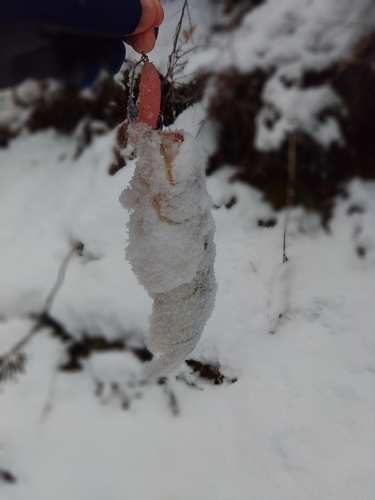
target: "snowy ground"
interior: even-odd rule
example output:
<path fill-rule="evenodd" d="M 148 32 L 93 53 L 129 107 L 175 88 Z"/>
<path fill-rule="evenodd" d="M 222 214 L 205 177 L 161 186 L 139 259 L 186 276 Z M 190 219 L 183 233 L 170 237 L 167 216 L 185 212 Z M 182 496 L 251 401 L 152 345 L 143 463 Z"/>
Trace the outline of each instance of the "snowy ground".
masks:
<path fill-rule="evenodd" d="M 191 359 L 218 367 L 225 381 L 215 386 L 185 364 L 164 384 L 143 381 L 140 362 L 132 347 L 141 348 L 147 333 L 151 302 L 124 259 L 128 215 L 117 200 L 133 175 L 134 160 L 112 177 L 108 175 L 115 132 L 97 138 L 75 161 L 76 137 L 65 138 L 50 130 L 31 135 L 24 133 L 0 151 L 0 354 L 6 351 L 32 328 L 30 313 L 41 313 L 62 261 L 76 241 L 84 242 L 82 254 L 73 256 L 50 312 L 72 337 L 97 336 L 125 341 L 129 348 L 95 353 L 82 360 L 84 370 L 67 373 L 56 369 L 66 361 L 65 345 L 46 328 L 40 331 L 27 346 L 26 374 L 0 387 L 0 499 L 5 500 L 196 500 L 373 500 L 375 493 L 375 307 L 375 182 L 352 181 L 347 187 L 348 196 L 337 199 L 329 233 L 323 230 L 316 215 L 293 208 L 287 230 L 287 262 L 283 264 L 282 245 L 286 212 L 274 212 L 257 190 L 227 181 L 233 171 L 226 168 L 208 179 L 208 188 L 215 206 L 217 256 L 215 266 L 218 288 L 215 310 Z M 212 150 L 212 131 L 208 122 L 201 130 L 204 108 L 198 103 L 177 118 L 176 126 L 197 135 L 203 151 Z M 167 2 L 168 14 L 175 20 L 180 2 Z M 237 201 L 230 209 L 225 206 L 234 196 Z M 160 63 L 164 39 L 155 60 Z M 16 482 L 10 482 L 5 470 L 13 475 Z M 212 47 L 206 48 L 206 57 L 213 54 Z"/>

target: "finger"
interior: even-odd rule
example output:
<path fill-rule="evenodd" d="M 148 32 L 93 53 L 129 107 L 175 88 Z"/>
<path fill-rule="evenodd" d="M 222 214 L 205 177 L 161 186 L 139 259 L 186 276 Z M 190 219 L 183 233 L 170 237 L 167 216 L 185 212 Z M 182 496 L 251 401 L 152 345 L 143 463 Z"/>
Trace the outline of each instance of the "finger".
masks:
<path fill-rule="evenodd" d="M 156 8 L 156 15 L 153 27 L 157 27 L 161 25 L 164 19 L 164 11 L 159 1 L 160 0 L 155 0 L 157 1 Z"/>
<path fill-rule="evenodd" d="M 164 18 L 164 12 L 160 4 L 159 0 L 141 0 L 142 8 L 142 14 L 141 19 L 136 29 L 131 35 L 136 35 L 148 31 L 152 27 L 156 27 L 160 25 Z"/>
<path fill-rule="evenodd" d="M 142 33 L 126 37 L 125 38 L 126 43 L 132 46 L 135 51 L 140 54 L 143 52 L 148 53 L 154 48 L 155 44 L 155 35 L 154 28 L 150 28 L 150 29 Z"/>

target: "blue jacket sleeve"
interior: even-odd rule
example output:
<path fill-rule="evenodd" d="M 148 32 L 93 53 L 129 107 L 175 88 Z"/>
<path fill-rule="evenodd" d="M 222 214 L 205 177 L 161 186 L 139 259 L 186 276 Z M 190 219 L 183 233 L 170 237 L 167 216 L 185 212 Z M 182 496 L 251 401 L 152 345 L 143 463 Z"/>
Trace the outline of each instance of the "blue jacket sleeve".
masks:
<path fill-rule="evenodd" d="M 54 78 L 73 85 L 86 86 L 94 82 L 100 70 L 104 69 L 113 75 L 118 72 L 125 58 L 125 46 L 121 39 L 125 35 L 133 33 L 140 21 L 142 10 L 140 0 L 0 0 L 0 89 L 15 85 L 27 78 L 45 79 Z"/>
<path fill-rule="evenodd" d="M 119 37 L 133 33 L 139 23 L 142 11 L 140 0 L 0 0 L 0 24 L 21 21 L 31 21 L 51 25 L 66 31 L 73 30 L 77 32 L 110 37 Z"/>

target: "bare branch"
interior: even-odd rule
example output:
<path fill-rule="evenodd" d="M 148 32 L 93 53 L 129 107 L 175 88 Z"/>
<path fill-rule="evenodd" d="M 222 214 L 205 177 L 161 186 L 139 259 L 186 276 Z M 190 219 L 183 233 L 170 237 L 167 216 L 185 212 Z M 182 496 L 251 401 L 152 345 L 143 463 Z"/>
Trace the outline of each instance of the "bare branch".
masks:
<path fill-rule="evenodd" d="M 81 252 L 83 248 L 83 243 L 77 242 L 72 248 L 59 267 L 58 273 L 56 281 L 48 295 L 42 312 L 35 317 L 36 322 L 30 330 L 28 334 L 21 339 L 7 352 L 0 357 L 0 382 L 5 382 L 15 378 L 16 374 L 24 372 L 27 359 L 25 354 L 21 350 L 34 336 L 39 331 L 44 327 L 44 323 L 43 318 L 48 316 L 57 293 L 63 284 L 67 267 L 72 256 L 77 252 Z"/>

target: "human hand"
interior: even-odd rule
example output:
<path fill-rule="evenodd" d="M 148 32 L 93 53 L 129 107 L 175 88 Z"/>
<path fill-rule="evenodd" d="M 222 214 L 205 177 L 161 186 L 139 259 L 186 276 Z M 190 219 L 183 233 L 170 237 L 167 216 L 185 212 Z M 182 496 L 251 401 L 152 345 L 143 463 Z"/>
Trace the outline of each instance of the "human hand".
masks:
<path fill-rule="evenodd" d="M 164 16 L 164 12 L 159 0 L 140 0 L 142 7 L 142 15 L 139 23 L 135 31 L 130 35 L 124 37 L 124 41 L 130 45 L 136 52 L 141 53 L 143 52 L 148 53 L 154 48 L 156 40 L 155 29 L 163 22 Z"/>
<path fill-rule="evenodd" d="M 96 0 L 84 2 L 80 0 L 69 0 L 69 2 L 57 2 L 53 0 L 11 0 L 4 11 L 0 5 L 0 89 L 14 85 L 28 78 L 44 79 L 53 78 L 73 85 L 82 86 L 92 85 L 102 68 L 111 74 L 116 74 L 120 69 L 126 54 L 123 39 L 139 53 L 148 53 L 154 48 L 156 38 L 155 29 L 163 22 L 164 14 L 159 0 Z"/>

